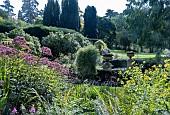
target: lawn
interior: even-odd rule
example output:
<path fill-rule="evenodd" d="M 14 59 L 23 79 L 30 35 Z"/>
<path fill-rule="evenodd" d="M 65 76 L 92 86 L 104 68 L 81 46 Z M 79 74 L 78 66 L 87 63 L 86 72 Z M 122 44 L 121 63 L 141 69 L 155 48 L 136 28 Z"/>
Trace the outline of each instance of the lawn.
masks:
<path fill-rule="evenodd" d="M 155 55 L 157 54 L 153 53 L 135 53 L 135 56 L 132 58 L 139 59 L 145 59 L 148 58 L 146 59 L 155 58 Z M 112 50 L 111 53 L 119 55 L 118 56 L 118 58 L 123 59 L 128 59 L 126 52 L 123 50 Z M 162 55 L 163 57 L 166 55 Z"/>

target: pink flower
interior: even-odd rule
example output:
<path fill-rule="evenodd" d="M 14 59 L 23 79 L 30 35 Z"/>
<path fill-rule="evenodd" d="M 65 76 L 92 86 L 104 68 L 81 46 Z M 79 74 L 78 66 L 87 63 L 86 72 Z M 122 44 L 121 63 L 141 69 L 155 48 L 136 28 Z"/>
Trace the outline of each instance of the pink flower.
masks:
<path fill-rule="evenodd" d="M 29 111 L 31 113 L 35 113 L 36 111 L 35 107 L 33 105 Z"/>
<path fill-rule="evenodd" d="M 69 73 L 69 69 L 63 68 L 61 72 L 65 75 L 68 75 Z"/>
<path fill-rule="evenodd" d="M 53 68 L 56 70 L 59 70 L 59 72 L 62 67 L 62 65 L 56 62 L 49 62 L 48 65 L 48 67 Z"/>
<path fill-rule="evenodd" d="M 14 38 L 12 42 L 12 44 L 19 46 L 22 45 L 26 45 L 26 41 L 25 38 L 18 36 Z"/>
<path fill-rule="evenodd" d="M 14 115 L 18 112 L 17 111 L 16 107 L 14 107 L 11 114 Z"/>
<path fill-rule="evenodd" d="M 32 54 L 26 53 L 22 53 L 20 58 L 21 58 L 25 59 L 28 64 L 33 64 L 33 65 L 37 63 L 38 59 L 37 57 Z"/>
<path fill-rule="evenodd" d="M 47 47 L 42 46 L 44 47 L 41 48 L 42 52 L 43 55 L 52 56 L 51 49 Z"/>
<path fill-rule="evenodd" d="M 0 55 L 9 55 L 18 54 L 18 53 L 15 49 L 2 45 L 0 45 Z"/>
<path fill-rule="evenodd" d="M 48 64 L 49 60 L 47 57 L 43 57 L 45 58 L 40 58 L 39 63 L 40 64 Z"/>

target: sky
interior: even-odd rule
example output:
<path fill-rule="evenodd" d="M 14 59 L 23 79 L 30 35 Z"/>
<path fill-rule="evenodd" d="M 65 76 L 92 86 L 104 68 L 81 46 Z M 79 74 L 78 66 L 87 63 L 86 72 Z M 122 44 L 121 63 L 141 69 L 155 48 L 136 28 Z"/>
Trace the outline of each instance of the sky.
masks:
<path fill-rule="evenodd" d="M 104 16 L 106 12 L 107 9 L 111 9 L 117 12 L 122 13 L 123 11 L 126 7 L 126 5 L 124 5 L 128 2 L 125 0 L 78 0 L 79 5 L 80 9 L 84 12 L 84 11 L 88 4 L 90 6 L 95 6 L 97 11 L 97 15 L 100 16 Z M 16 15 L 21 8 L 22 6 L 22 0 L 10 0 L 11 3 L 14 7 L 14 12 Z M 47 0 L 38 0 L 39 4 L 38 8 L 40 9 L 44 9 L 44 7 L 47 2 Z M 0 0 L 0 4 L 3 4 L 3 1 L 5 0 Z M 61 2 L 61 0 L 58 1 Z"/>

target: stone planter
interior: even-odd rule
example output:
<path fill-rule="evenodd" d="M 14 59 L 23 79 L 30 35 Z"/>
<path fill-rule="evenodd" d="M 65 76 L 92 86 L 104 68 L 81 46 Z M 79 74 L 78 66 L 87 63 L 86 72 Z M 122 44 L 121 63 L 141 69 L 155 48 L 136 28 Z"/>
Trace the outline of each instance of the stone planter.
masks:
<path fill-rule="evenodd" d="M 128 52 L 127 55 L 130 59 L 134 56 L 134 52 Z"/>
<path fill-rule="evenodd" d="M 113 59 L 112 55 L 113 57 L 113 54 L 106 54 L 104 55 L 103 56 L 103 60 L 104 60 L 108 61 Z"/>
<path fill-rule="evenodd" d="M 106 62 L 102 65 L 103 69 L 111 69 L 113 65 L 108 61 L 110 61 L 114 58 L 113 57 L 112 58 L 113 54 L 107 54 L 103 55 L 103 60 Z"/>

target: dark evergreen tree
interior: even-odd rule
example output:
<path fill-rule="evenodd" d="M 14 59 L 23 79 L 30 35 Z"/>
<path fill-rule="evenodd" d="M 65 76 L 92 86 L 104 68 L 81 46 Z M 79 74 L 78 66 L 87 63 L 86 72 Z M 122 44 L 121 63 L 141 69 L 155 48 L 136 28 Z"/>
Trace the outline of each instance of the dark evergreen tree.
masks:
<path fill-rule="evenodd" d="M 60 22 L 61 27 L 66 28 L 73 29 L 77 31 L 79 31 L 80 27 L 80 23 L 79 12 L 78 1 L 76 0 L 62 0 L 62 11 L 60 20 L 61 24 Z"/>
<path fill-rule="evenodd" d="M 47 6 L 46 4 L 45 6 L 43 20 L 43 25 L 50 26 L 59 26 L 60 11 L 60 7 L 58 1 L 56 0 L 57 1 L 52 0 L 48 0 Z"/>
<path fill-rule="evenodd" d="M 10 4 L 10 0 L 6 0 L 2 2 L 4 2 L 4 5 L 0 5 L 0 9 L 1 9 L 7 13 L 9 17 L 10 15 L 11 17 L 15 15 L 13 12 L 13 8 L 15 8 Z"/>
<path fill-rule="evenodd" d="M 18 19 L 22 20 L 22 13 L 19 9 L 18 15 Z"/>
<path fill-rule="evenodd" d="M 114 43 L 115 43 L 116 37 L 116 28 L 114 24 L 111 20 L 111 19 L 103 17 L 98 17 L 97 26 L 97 31 L 98 29 L 97 35 L 99 39 L 102 39 L 106 44 L 107 42 L 107 46 L 110 48 L 112 48 Z"/>
<path fill-rule="evenodd" d="M 95 7 L 93 6 L 87 6 L 85 10 L 84 17 L 84 35 L 88 37 L 89 38 L 97 38 L 97 15 L 96 17 L 97 12 Z"/>
<path fill-rule="evenodd" d="M 39 11 L 37 7 L 39 4 L 37 1 L 38 0 L 22 0 L 23 4 L 22 6 L 22 10 L 18 12 L 21 14 L 18 16 L 21 16 L 17 18 L 22 18 L 20 19 L 28 23 L 34 23 L 35 22 L 35 18 L 39 15 Z"/>

